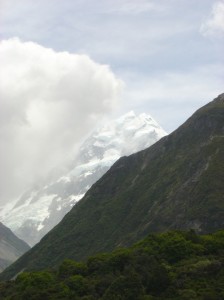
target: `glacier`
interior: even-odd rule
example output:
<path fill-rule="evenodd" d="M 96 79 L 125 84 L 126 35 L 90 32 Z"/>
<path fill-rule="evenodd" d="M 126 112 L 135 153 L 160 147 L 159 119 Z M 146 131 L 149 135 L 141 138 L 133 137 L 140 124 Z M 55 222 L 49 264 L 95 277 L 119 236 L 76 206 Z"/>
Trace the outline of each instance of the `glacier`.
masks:
<path fill-rule="evenodd" d="M 152 117 L 145 113 L 137 115 L 132 111 L 94 130 L 80 147 L 77 157 L 71 163 L 66 173 L 60 176 L 52 182 L 48 182 L 43 185 L 36 186 L 27 191 L 12 204 L 5 207 L 0 211 L 0 217 L 3 223 L 13 230 L 18 236 L 32 246 L 36 244 L 40 239 L 58 223 L 60 222 L 65 215 L 85 194 L 88 190 L 102 175 L 106 173 L 116 160 L 122 156 L 126 156 L 145 149 L 153 144 L 167 134 Z"/>

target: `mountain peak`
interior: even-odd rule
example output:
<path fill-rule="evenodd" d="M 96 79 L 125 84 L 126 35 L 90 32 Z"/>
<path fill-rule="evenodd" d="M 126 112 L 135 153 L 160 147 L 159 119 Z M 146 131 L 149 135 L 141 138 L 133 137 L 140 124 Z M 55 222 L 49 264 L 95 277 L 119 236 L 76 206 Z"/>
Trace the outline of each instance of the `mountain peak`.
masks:
<path fill-rule="evenodd" d="M 132 118 L 136 117 L 136 115 L 134 111 L 132 110 L 130 111 L 127 113 L 126 113 L 119 118 L 118 120 L 129 119 L 127 118 Z"/>
<path fill-rule="evenodd" d="M 66 258 L 72 258 L 76 260 L 85 259 L 90 255 L 100 252 L 110 251 L 118 247 L 128 246 L 153 232 L 161 232 L 172 229 L 179 230 L 193 229 L 200 233 L 209 233 L 224 227 L 224 187 L 223 183 L 224 169 L 224 145 L 223 141 L 224 119 L 224 105 L 214 107 L 210 104 L 200 109 L 180 127 L 174 132 L 159 141 L 152 146 L 140 152 L 121 158 L 95 183 L 84 197 L 64 218 L 62 222 L 49 233 L 26 255 L 26 254 L 8 269 L 4 274 L 5 278 L 10 278 L 23 269 L 37 269 L 43 267 L 54 267 Z M 217 101 L 223 101 L 223 95 Z"/>
<path fill-rule="evenodd" d="M 216 98 L 211 102 L 219 102 L 224 104 L 224 93 L 221 94 Z"/>
<path fill-rule="evenodd" d="M 210 102 L 206 105 L 200 109 L 199 108 L 199 112 L 201 109 L 202 111 L 205 110 L 215 108 L 215 107 L 220 108 L 220 104 L 222 108 L 224 104 L 224 93 L 223 93 L 221 94 L 214 99 L 214 100 Z"/>
<path fill-rule="evenodd" d="M 25 193 L 17 202 L 14 208 L 6 209 L 1 212 L 1 217 L 6 224 L 15 231 L 15 233 L 31 245 L 35 243 L 54 226 L 59 222 L 62 218 L 84 195 L 87 191 L 113 164 L 117 160 L 122 156 L 129 155 L 146 148 L 153 144 L 167 133 L 147 114 L 142 114 L 138 116 L 132 111 L 115 120 L 113 120 L 101 127 L 93 131 L 92 133 L 80 147 L 79 154 L 75 161 L 72 162 L 67 172 L 55 180 L 55 182 L 47 183 L 43 187 L 33 188 Z"/>
<path fill-rule="evenodd" d="M 204 112 L 210 110 L 214 108 L 218 108 L 223 107 L 224 103 L 224 93 L 222 93 L 213 100 L 206 105 L 201 108 L 197 111 L 201 112 L 199 111 L 203 112 L 204 110 Z"/>
<path fill-rule="evenodd" d="M 146 122 L 151 121 L 149 122 L 159 124 L 151 117 L 152 116 L 146 113 L 141 113 L 138 115 L 132 110 L 125 114 L 121 116 L 121 117 L 114 121 L 117 123 L 123 123 L 127 121 L 134 121 L 132 120 L 136 119 L 144 121 L 148 121 Z"/>

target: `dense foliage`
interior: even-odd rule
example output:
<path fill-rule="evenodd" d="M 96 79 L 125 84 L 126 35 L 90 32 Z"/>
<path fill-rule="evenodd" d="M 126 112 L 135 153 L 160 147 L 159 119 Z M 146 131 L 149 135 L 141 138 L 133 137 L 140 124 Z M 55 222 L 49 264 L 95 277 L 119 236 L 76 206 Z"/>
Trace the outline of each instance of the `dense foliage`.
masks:
<path fill-rule="evenodd" d="M 47 270 L 35 272 L 23 272 L 14 281 L 2 282 L 0 286 L 0 299 L 11 300 L 37 300 L 41 299 L 50 300 L 64 299 L 81 300 L 128 300 L 179 299 L 224 300 L 224 230 L 211 235 L 199 236 L 193 231 L 184 232 L 180 231 L 172 231 L 160 234 L 152 234 L 130 248 L 122 248 L 110 253 L 99 254 L 90 258 L 85 262 L 78 262 L 71 260 L 65 260 L 57 270 Z"/>

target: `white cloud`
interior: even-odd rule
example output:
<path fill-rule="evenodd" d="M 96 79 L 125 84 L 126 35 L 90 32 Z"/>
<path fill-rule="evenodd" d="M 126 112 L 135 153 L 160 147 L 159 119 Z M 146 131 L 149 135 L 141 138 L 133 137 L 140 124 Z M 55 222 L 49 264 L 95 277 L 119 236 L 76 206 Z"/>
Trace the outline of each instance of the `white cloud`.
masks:
<path fill-rule="evenodd" d="M 0 166 L 0 202 L 5 202 L 9 197 L 13 197 L 33 183 L 49 175 L 55 167 L 65 162 L 67 158 L 73 155 L 77 145 L 84 136 L 91 130 L 95 123 L 116 106 L 122 84 L 114 75 L 107 66 L 95 63 L 87 55 L 77 55 L 64 52 L 59 53 L 31 42 L 22 42 L 18 39 L 11 39 L 0 42 Z"/>
<path fill-rule="evenodd" d="M 211 15 L 209 19 L 204 22 L 201 26 L 200 31 L 204 36 L 223 36 L 224 34 L 224 1 L 218 1 L 220 2 L 216 2 L 213 6 Z"/>

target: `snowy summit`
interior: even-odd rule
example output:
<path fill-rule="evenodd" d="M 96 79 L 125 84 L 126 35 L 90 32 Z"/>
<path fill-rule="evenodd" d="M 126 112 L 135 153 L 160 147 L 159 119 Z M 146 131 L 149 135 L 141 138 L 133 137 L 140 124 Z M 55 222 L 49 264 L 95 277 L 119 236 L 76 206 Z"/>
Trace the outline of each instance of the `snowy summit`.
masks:
<path fill-rule="evenodd" d="M 80 148 L 78 157 L 72 163 L 67 173 L 60 177 L 55 181 L 40 187 L 31 189 L 22 195 L 14 206 L 7 209 L 2 210 L 0 216 L 3 222 L 15 232 L 19 237 L 23 239 L 31 245 L 36 243 L 63 218 L 66 213 L 82 198 L 87 191 L 113 164 L 118 159 L 122 156 L 126 156 L 147 148 L 163 137 L 166 133 L 150 115 L 144 114 L 137 115 L 132 111 L 96 130 L 87 138 Z"/>

